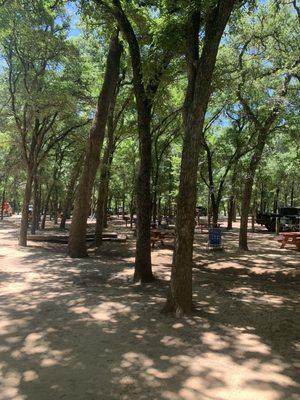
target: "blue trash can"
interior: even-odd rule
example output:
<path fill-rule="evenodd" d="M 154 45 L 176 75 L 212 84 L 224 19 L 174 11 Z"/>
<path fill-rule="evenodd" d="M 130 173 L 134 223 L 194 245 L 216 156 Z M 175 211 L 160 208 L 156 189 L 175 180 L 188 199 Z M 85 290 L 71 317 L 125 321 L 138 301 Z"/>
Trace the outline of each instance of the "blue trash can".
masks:
<path fill-rule="evenodd" d="M 219 228 L 210 228 L 209 231 L 208 246 L 211 248 L 222 248 L 221 229 Z"/>

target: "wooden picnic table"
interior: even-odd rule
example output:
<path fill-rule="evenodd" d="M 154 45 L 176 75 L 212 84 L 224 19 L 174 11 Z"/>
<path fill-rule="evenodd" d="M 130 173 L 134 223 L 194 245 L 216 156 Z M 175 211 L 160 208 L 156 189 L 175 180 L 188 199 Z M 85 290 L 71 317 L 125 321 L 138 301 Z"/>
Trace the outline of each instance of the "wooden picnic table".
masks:
<path fill-rule="evenodd" d="M 289 243 L 293 244 L 298 248 L 296 249 L 300 250 L 300 232 L 282 232 L 280 233 L 281 239 L 280 237 L 281 244 L 281 248 L 283 248 Z"/>

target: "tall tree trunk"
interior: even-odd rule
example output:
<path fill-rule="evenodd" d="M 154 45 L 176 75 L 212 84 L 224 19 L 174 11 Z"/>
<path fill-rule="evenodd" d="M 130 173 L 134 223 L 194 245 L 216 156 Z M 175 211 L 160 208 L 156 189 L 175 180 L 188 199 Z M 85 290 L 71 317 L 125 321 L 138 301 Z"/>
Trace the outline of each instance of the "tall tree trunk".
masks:
<path fill-rule="evenodd" d="M 217 201 L 216 201 L 213 203 L 212 210 L 213 226 L 216 227 L 217 227 L 219 214 L 219 205 Z"/>
<path fill-rule="evenodd" d="M 252 211 L 251 226 L 252 233 L 256 232 L 255 231 L 255 220 L 257 209 L 257 198 L 256 200 L 257 195 L 256 190 L 253 197 Z"/>
<path fill-rule="evenodd" d="M 151 213 L 151 194 L 150 190 L 151 168 L 151 144 L 150 119 L 151 111 L 149 106 L 146 113 L 140 114 L 139 123 L 139 145 L 140 163 L 137 180 L 136 189 L 137 222 L 137 236 L 136 249 L 135 266 L 134 281 L 150 282 L 154 280 L 151 263 L 151 246 L 150 235 Z"/>
<path fill-rule="evenodd" d="M 184 133 L 179 190 L 177 201 L 176 235 L 172 266 L 170 288 L 166 304 L 165 311 L 174 311 L 179 314 L 192 312 L 192 271 L 194 231 L 195 225 L 194 220 L 195 214 L 198 161 L 205 115 L 211 92 L 211 83 L 220 41 L 234 4 L 234 0 L 220 0 L 216 6 L 212 8 L 206 20 L 204 42 L 200 59 L 199 58 L 199 38 L 200 12 L 194 10 L 188 23 L 187 42 L 188 84 L 184 107 Z"/>
<path fill-rule="evenodd" d="M 155 78 L 150 80 L 149 85 L 145 86 L 145 80 L 143 74 L 143 68 L 139 44 L 132 26 L 123 9 L 120 0 L 114 0 L 113 7 L 107 6 L 112 14 L 114 16 L 128 43 L 131 60 L 133 75 L 133 84 L 138 116 L 139 152 L 140 160 L 136 186 L 137 227 L 137 236 L 135 262 L 134 281 L 150 282 L 154 280 L 151 263 L 151 239 L 150 234 L 151 212 L 151 193 L 150 189 L 151 167 L 151 152 L 152 148 L 151 143 L 151 133 L 150 126 L 153 100 L 158 88 L 161 75 L 165 67 L 163 64 L 161 70 L 157 73 Z"/>
<path fill-rule="evenodd" d="M 60 229 L 65 229 L 66 221 L 69 217 L 72 203 L 72 200 L 76 191 L 76 183 L 80 173 L 82 164 L 83 162 L 83 154 L 78 160 L 73 167 L 68 185 L 65 199 L 63 207 L 62 216 L 60 223 Z"/>
<path fill-rule="evenodd" d="M 108 198 L 109 186 L 109 182 L 107 182 L 107 186 L 106 188 L 107 194 L 105 199 L 104 199 L 103 216 L 103 229 L 109 228 L 108 227 Z"/>
<path fill-rule="evenodd" d="M 104 154 L 100 170 L 100 181 L 98 191 L 98 196 L 96 212 L 95 240 L 95 245 L 100 245 L 102 242 L 102 236 L 106 215 L 108 192 L 110 171 L 110 167 L 112 162 L 114 149 L 114 141 L 113 130 L 112 125 L 108 129 L 108 140 L 106 148 Z"/>
<path fill-rule="evenodd" d="M 33 209 L 32 214 L 31 229 L 31 233 L 33 236 L 36 232 L 38 219 L 39 205 L 39 185 L 37 175 L 36 173 L 33 180 L 33 189 L 34 193 L 33 198 Z"/>
<path fill-rule="evenodd" d="M 54 225 L 57 225 L 58 223 L 58 192 L 57 183 L 54 188 L 53 204 L 53 207 Z"/>
<path fill-rule="evenodd" d="M 211 224 L 212 209 L 211 202 L 210 189 L 208 189 L 207 202 L 207 223 L 209 227 Z"/>
<path fill-rule="evenodd" d="M 295 184 L 293 179 L 292 183 L 291 190 L 290 207 L 293 207 L 294 205 L 294 186 Z"/>
<path fill-rule="evenodd" d="M 43 213 L 41 224 L 41 230 L 44 230 L 46 222 L 47 214 L 49 207 L 50 200 L 52 193 L 54 183 L 52 182 L 49 187 L 47 193 L 44 204 L 44 208 Z"/>
<path fill-rule="evenodd" d="M 122 51 L 122 47 L 119 40 L 117 31 L 111 37 L 104 80 L 101 92 L 98 99 L 97 108 L 90 131 L 89 138 L 87 144 L 83 169 L 80 179 L 76 195 L 72 221 L 70 229 L 70 234 L 68 246 L 68 252 L 71 257 L 87 257 L 86 238 L 87 220 L 90 208 L 90 203 L 92 190 L 99 162 L 99 156 L 104 137 L 109 109 L 117 84 L 119 73 L 120 58 Z"/>
<path fill-rule="evenodd" d="M 162 221 L 162 217 L 161 202 L 161 198 L 159 195 L 157 208 L 158 212 L 158 226 L 161 226 Z"/>
<path fill-rule="evenodd" d="M 227 230 L 231 230 L 232 228 L 232 224 L 235 218 L 236 210 L 236 189 L 237 169 L 237 165 L 235 165 L 232 175 L 231 179 L 231 183 L 230 194 L 228 202 L 228 213 L 227 226 Z"/>
<path fill-rule="evenodd" d="M 5 192 L 6 194 L 5 187 L 2 192 L 1 208 L 1 220 L 3 220 L 4 216 L 4 208 L 5 196 Z"/>
<path fill-rule="evenodd" d="M 27 236 L 29 213 L 29 208 L 31 197 L 33 181 L 35 172 L 34 173 L 34 168 L 30 166 L 28 166 L 27 171 L 27 177 L 25 189 L 24 193 L 22 209 L 21 222 L 19 237 L 19 245 L 24 247 L 27 246 Z"/>
<path fill-rule="evenodd" d="M 245 182 L 243 192 L 241 208 L 240 233 L 239 231 L 239 249 L 241 250 L 248 251 L 248 237 L 247 235 L 248 221 L 253 184 L 255 176 L 256 171 L 260 161 L 266 141 L 267 137 L 268 131 L 262 129 L 259 133 L 258 143 L 251 158 L 245 179 Z"/>
<path fill-rule="evenodd" d="M 261 186 L 260 195 L 260 212 L 263 213 L 265 212 L 264 199 L 264 186 L 262 182 Z"/>
<path fill-rule="evenodd" d="M 273 208 L 273 212 L 276 213 L 278 209 L 278 205 L 279 199 L 280 188 L 278 187 L 277 186 L 274 198 Z"/>
<path fill-rule="evenodd" d="M 231 230 L 233 227 L 233 221 L 235 205 L 235 196 L 231 194 L 228 201 L 228 209 L 227 226 L 227 230 Z"/>
<path fill-rule="evenodd" d="M 152 204 L 152 222 L 155 223 L 156 223 L 157 217 L 157 189 L 155 188 L 153 192 L 153 194 L 152 199 L 153 197 Z"/>

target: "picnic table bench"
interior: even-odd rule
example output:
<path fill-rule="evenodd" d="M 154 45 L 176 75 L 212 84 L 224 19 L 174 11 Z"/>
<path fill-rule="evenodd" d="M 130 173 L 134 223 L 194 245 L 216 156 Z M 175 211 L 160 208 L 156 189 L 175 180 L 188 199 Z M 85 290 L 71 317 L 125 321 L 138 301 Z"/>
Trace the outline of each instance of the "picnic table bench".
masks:
<path fill-rule="evenodd" d="M 281 232 L 279 237 L 277 240 L 282 243 L 281 244 L 280 248 L 284 248 L 288 243 L 293 244 L 296 246 L 297 250 L 300 250 L 300 232 Z"/>
<path fill-rule="evenodd" d="M 151 231 L 151 244 L 153 248 L 159 241 L 164 247 L 164 240 L 166 236 L 166 233 L 159 230 L 154 229 L 152 230 Z"/>

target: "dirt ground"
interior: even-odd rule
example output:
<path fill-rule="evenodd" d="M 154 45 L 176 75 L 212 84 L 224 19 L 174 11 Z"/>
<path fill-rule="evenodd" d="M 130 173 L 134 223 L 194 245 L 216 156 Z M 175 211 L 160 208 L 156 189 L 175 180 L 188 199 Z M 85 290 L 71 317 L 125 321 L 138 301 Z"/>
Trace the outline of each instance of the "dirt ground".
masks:
<path fill-rule="evenodd" d="M 117 230 L 131 234 L 127 243 L 105 242 L 99 250 L 90 249 L 90 259 L 71 259 L 66 257 L 66 245 L 48 245 L 30 242 L 26 249 L 17 247 L 17 229 L 19 221 L 15 216 L 0 223 L 0 400 L 252 400 L 295 400 L 300 398 L 300 391 L 297 382 L 297 344 L 300 322 L 298 296 L 300 254 L 290 246 L 282 250 L 272 236 L 261 229 L 250 235 L 250 253 L 237 251 L 237 228 L 223 235 L 225 251 L 216 253 L 206 250 L 207 233 L 197 233 L 195 243 L 194 300 L 198 310 L 192 317 L 179 318 L 160 313 L 166 295 L 172 251 L 171 243 L 152 252 L 154 272 L 160 279 L 156 284 L 144 285 L 131 284 L 134 255 L 134 242 L 131 232 L 119 221 L 113 221 L 110 231 Z"/>

